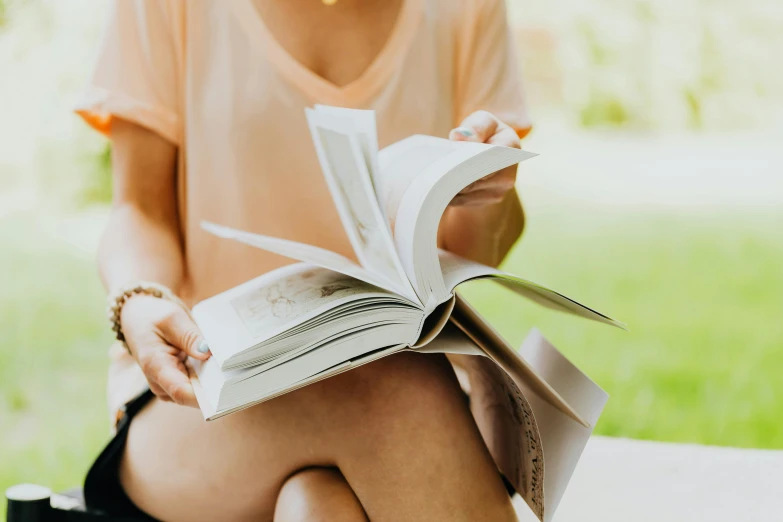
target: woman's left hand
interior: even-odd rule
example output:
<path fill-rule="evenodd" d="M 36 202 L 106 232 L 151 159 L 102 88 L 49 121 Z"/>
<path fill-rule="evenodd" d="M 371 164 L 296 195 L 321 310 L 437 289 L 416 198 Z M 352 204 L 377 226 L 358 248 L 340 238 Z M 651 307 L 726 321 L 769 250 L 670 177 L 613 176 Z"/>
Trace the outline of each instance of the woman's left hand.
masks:
<path fill-rule="evenodd" d="M 516 148 L 520 148 L 520 139 L 512 128 L 487 111 L 477 111 L 465 118 L 460 126 L 450 132 L 449 139 L 456 141 L 471 141 Z M 499 203 L 514 186 L 516 179 L 517 165 L 513 165 L 479 180 L 466 187 L 451 201 L 450 205 L 457 206 L 483 206 Z"/>

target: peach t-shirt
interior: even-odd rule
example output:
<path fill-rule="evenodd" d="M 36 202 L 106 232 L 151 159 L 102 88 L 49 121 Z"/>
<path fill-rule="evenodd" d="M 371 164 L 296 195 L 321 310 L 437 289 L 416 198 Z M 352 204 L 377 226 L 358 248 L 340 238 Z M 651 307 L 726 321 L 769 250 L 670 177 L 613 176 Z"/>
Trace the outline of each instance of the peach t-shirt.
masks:
<path fill-rule="evenodd" d="M 466 116 L 479 108 L 492 112 L 523 135 L 530 127 L 523 103 L 503 0 L 405 0 L 391 35 L 378 56 L 358 79 L 340 88 L 302 66 L 275 41 L 251 0 L 114 0 L 111 7 L 94 72 L 75 110 L 93 127 L 108 135 L 115 115 L 155 131 L 179 147 L 178 204 L 185 253 L 186 277 L 181 296 L 191 304 L 290 262 L 283 258 L 209 235 L 198 227 L 203 220 L 315 245 L 354 257 L 321 173 L 305 119 L 304 108 L 317 103 L 375 110 L 381 147 L 415 133 L 444 136 Z M 126 352 L 114 345 L 109 383 L 109 401 L 112 411 L 144 389 L 146 380 Z"/>

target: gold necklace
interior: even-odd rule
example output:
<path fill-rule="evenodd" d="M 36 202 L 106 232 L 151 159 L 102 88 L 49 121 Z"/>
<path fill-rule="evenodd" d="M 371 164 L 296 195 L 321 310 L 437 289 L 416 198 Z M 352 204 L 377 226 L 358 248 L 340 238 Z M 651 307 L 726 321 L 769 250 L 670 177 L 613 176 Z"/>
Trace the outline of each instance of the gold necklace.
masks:
<path fill-rule="evenodd" d="M 324 5 L 328 6 L 332 6 L 336 4 L 337 2 L 337 0 L 321 0 Z"/>

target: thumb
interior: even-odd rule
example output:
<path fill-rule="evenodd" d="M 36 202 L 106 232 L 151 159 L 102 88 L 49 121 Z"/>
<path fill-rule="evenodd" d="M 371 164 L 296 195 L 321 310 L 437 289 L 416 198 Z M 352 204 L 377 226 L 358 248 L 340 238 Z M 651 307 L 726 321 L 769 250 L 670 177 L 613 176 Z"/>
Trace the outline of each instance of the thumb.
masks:
<path fill-rule="evenodd" d="M 188 313 L 181 307 L 177 306 L 175 311 L 168 316 L 159 326 L 160 332 L 165 341 L 169 344 L 185 352 L 192 357 L 201 360 L 207 360 L 211 355 L 209 346 L 204 339 L 198 328 Z"/>

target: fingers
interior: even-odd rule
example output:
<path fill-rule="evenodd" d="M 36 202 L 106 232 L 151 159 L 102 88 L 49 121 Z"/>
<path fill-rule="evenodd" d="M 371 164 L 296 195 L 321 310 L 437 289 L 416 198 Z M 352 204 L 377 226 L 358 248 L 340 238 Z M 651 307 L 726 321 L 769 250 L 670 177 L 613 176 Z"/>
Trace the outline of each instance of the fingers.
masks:
<path fill-rule="evenodd" d="M 520 140 L 515 130 L 506 124 L 501 122 L 498 126 L 495 134 L 485 142 L 490 144 L 514 148 L 521 148 Z"/>
<path fill-rule="evenodd" d="M 210 355 L 209 346 L 203 338 L 196 325 L 188 313 L 180 307 L 177 307 L 161 321 L 157 325 L 161 336 L 167 343 L 181 350 L 190 356 L 200 360 L 204 360 L 208 359 Z"/>
<path fill-rule="evenodd" d="M 449 138 L 455 141 L 468 141 L 485 143 L 507 147 L 520 148 L 520 141 L 515 131 L 509 126 L 487 111 L 476 111 L 463 120 L 460 126 L 451 131 Z M 507 193 L 514 188 L 517 166 L 511 166 L 475 182 L 464 189 L 451 201 L 450 205 L 457 206 L 481 206 L 498 203 L 503 200 Z"/>
<path fill-rule="evenodd" d="M 161 347 L 151 347 L 139 355 L 139 362 L 149 383 L 151 391 L 162 400 L 188 406 L 197 407 L 197 401 L 189 380 L 187 369 L 178 356 L 178 351 L 169 347 L 159 346 Z"/>
<path fill-rule="evenodd" d="M 198 406 L 185 364 L 189 356 L 202 360 L 208 359 L 211 355 L 208 347 L 193 320 L 183 307 L 170 301 L 149 296 L 139 295 L 129 300 L 123 308 L 121 319 L 127 345 L 146 377 L 152 392 L 162 400 L 190 406 Z"/>
<path fill-rule="evenodd" d="M 187 375 L 187 371 L 182 362 L 172 360 L 162 366 L 157 377 L 157 382 L 170 398 L 174 402 L 181 405 L 196 407 L 198 406 L 194 392 Z"/>
<path fill-rule="evenodd" d="M 516 148 L 520 148 L 520 140 L 513 128 L 501 121 L 488 111 L 476 111 L 463 120 L 460 126 L 451 131 L 449 138 L 455 141 L 471 141 Z"/>
<path fill-rule="evenodd" d="M 172 402 L 172 400 L 164 390 L 156 382 L 147 380 L 153 394 L 160 399 L 166 402 Z"/>
<path fill-rule="evenodd" d="M 484 143 L 494 135 L 500 123 L 492 114 L 487 111 L 476 111 L 463 120 L 459 127 L 455 128 L 450 132 L 449 139 L 456 141 L 468 141 Z"/>

